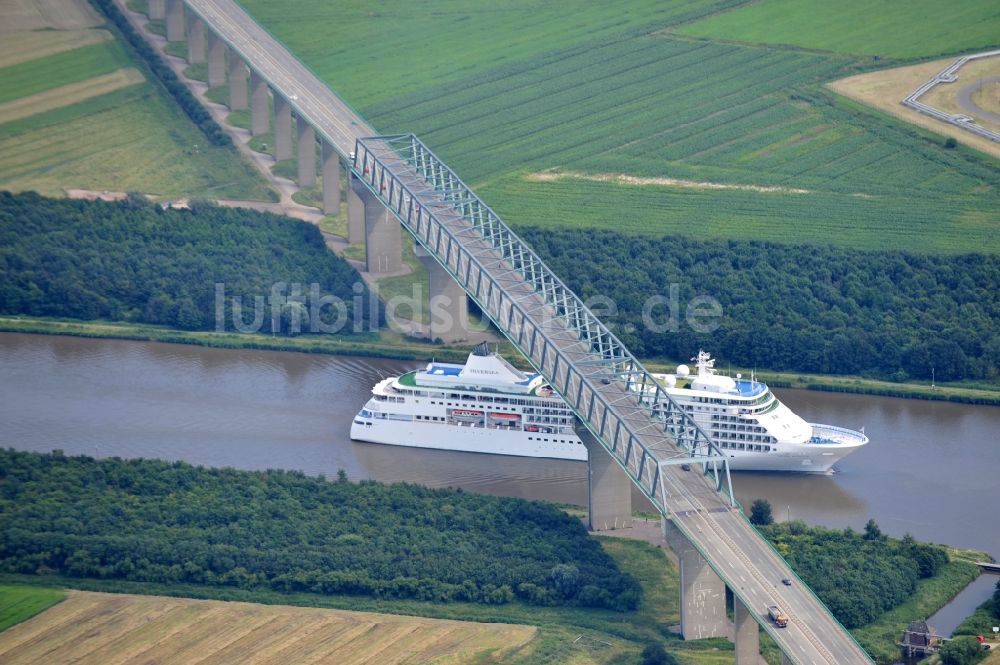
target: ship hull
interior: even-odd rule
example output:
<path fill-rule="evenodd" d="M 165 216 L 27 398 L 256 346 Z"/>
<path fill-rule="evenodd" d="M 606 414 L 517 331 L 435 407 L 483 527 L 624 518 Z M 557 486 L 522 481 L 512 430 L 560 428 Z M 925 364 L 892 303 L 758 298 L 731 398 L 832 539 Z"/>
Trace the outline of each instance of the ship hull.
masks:
<path fill-rule="evenodd" d="M 587 461 L 587 450 L 581 442 L 563 443 L 554 441 L 560 436 L 533 436 L 530 440 L 526 432 L 489 429 L 476 427 L 381 420 L 356 420 L 351 426 L 351 438 L 356 441 L 408 447 L 513 456 L 581 461 Z M 766 453 L 725 450 L 731 471 L 788 472 L 818 474 L 830 473 L 835 464 L 859 446 L 833 446 L 821 444 L 783 444 L 778 450 Z"/>
<path fill-rule="evenodd" d="M 751 452 L 741 454 L 737 451 L 724 451 L 729 459 L 729 467 L 731 471 L 765 471 L 822 474 L 831 473 L 834 465 L 856 448 L 833 448 L 816 444 L 800 444 L 793 446 L 778 446 L 779 450 L 766 453 Z"/>
<path fill-rule="evenodd" d="M 524 457 L 587 461 L 586 447 L 577 439 L 568 435 L 534 433 L 530 434 L 520 431 L 442 424 L 398 421 L 378 419 L 356 419 L 351 428 L 351 440 L 408 447 Z"/>

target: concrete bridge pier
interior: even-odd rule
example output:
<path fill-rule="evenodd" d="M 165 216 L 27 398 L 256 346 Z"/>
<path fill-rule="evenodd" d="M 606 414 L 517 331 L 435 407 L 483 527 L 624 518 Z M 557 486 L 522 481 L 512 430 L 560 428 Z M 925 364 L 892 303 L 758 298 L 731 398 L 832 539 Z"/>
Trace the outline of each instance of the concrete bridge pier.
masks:
<path fill-rule="evenodd" d="M 183 0 L 166 0 L 166 37 L 168 42 L 184 41 L 185 37 L 185 24 Z"/>
<path fill-rule="evenodd" d="M 365 206 L 363 197 L 368 193 L 366 186 L 350 172 L 347 190 L 348 220 L 348 244 L 356 244 L 365 241 Z"/>
<path fill-rule="evenodd" d="M 322 168 L 323 212 L 328 215 L 339 215 L 341 205 L 340 186 L 340 159 L 338 154 L 331 144 L 324 140 L 322 144 Z"/>
<path fill-rule="evenodd" d="M 187 26 L 188 64 L 195 64 L 205 62 L 206 58 L 206 27 L 204 22 L 196 15 L 193 12 L 188 14 Z"/>
<path fill-rule="evenodd" d="M 430 319 L 429 337 L 433 340 L 440 339 L 446 343 L 469 339 L 468 301 L 465 291 L 458 283 L 438 262 L 434 257 L 421 246 L 414 243 L 414 253 L 428 271 L 428 300 Z"/>
<path fill-rule="evenodd" d="M 402 253 L 401 226 L 399 222 L 370 190 L 365 187 L 363 192 L 359 192 L 364 205 L 364 224 L 366 255 L 366 270 L 370 273 L 377 274 L 396 273 L 402 269 Z"/>
<path fill-rule="evenodd" d="M 291 105 L 279 94 L 274 94 L 273 98 L 274 106 L 274 121 L 273 125 L 274 137 L 274 157 L 276 161 L 291 159 L 293 155 L 292 148 L 292 126 Z"/>
<path fill-rule="evenodd" d="M 588 452 L 588 530 L 597 531 L 632 527 L 631 491 L 632 483 L 624 471 L 607 451 L 585 427 L 577 426 L 577 433 L 584 443 Z"/>
<path fill-rule="evenodd" d="M 148 18 L 151 20 L 163 20 L 166 16 L 166 0 L 148 0 Z"/>
<path fill-rule="evenodd" d="M 230 52 L 228 62 L 229 102 L 230 110 L 235 111 L 246 110 L 248 106 L 247 66 L 236 52 Z"/>
<path fill-rule="evenodd" d="M 251 71 L 251 134 L 255 136 L 267 133 L 270 129 L 269 106 L 269 95 L 267 83 L 256 71 Z"/>
<path fill-rule="evenodd" d="M 746 607 L 739 597 L 734 596 L 734 620 L 735 634 L 734 638 L 735 654 L 735 665 L 758 665 L 760 656 L 759 639 L 759 629 L 758 624 L 751 610 Z"/>
<path fill-rule="evenodd" d="M 298 183 L 299 187 L 313 187 L 316 183 L 316 172 L 315 129 L 303 116 L 297 116 L 297 151 Z"/>
<path fill-rule="evenodd" d="M 219 36 L 210 30 L 207 35 L 208 84 L 209 87 L 216 87 L 225 85 L 226 81 L 226 48 L 225 44 Z"/>
<path fill-rule="evenodd" d="M 727 637 L 729 633 L 729 624 L 726 608 L 725 584 L 712 569 L 698 551 L 673 523 L 664 518 L 662 525 L 665 540 L 678 558 L 680 572 L 681 614 L 681 632 L 685 640 L 715 637 Z M 741 663 L 750 661 L 736 661 Z"/>

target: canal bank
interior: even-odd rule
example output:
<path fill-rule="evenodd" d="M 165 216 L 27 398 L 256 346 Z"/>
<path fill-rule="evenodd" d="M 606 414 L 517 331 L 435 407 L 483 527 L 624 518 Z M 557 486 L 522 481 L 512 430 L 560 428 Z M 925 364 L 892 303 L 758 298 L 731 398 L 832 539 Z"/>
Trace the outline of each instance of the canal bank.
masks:
<path fill-rule="evenodd" d="M 68 454 L 158 458 L 248 469 L 285 468 L 333 477 L 342 468 L 350 477 L 462 487 L 468 490 L 581 505 L 586 504 L 586 465 L 578 462 L 494 457 L 475 454 L 381 446 L 349 441 L 349 424 L 379 378 L 422 366 L 427 361 L 405 361 L 362 357 L 211 348 L 171 344 L 42 335 L 0 334 L 0 423 L 0 445 L 43 452 L 61 448 Z M 782 389 L 777 395 L 807 420 L 865 428 L 872 442 L 840 463 L 835 474 L 825 476 L 755 473 L 734 473 L 736 496 L 747 506 L 757 497 L 770 500 L 777 519 L 798 519 L 835 528 L 861 529 L 872 516 L 887 533 L 1000 554 L 1000 534 L 994 507 L 1000 504 L 1000 486 L 995 481 L 1000 454 L 994 434 L 1000 430 L 1000 408 Z"/>
<path fill-rule="evenodd" d="M 338 355 L 352 355 L 409 360 L 423 360 L 431 353 L 439 360 L 460 362 L 465 359 L 470 347 L 462 344 L 434 344 L 388 331 L 355 336 L 323 335 L 303 335 L 293 337 L 246 333 L 206 331 L 187 331 L 163 326 L 107 321 L 85 321 L 39 317 L 0 316 L 0 332 L 50 334 L 91 338 L 154 341 L 230 349 L 254 349 Z M 756 368 L 757 377 L 775 387 L 960 403 L 1000 406 L 1000 387 L 987 382 L 929 385 L 921 383 L 898 383 L 855 376 L 816 375 L 797 372 L 775 372 Z M 643 361 L 652 371 L 672 372 L 676 365 L 648 359 Z M 505 340 L 498 343 L 502 352 L 509 357 L 517 357 L 517 351 Z M 744 375 L 752 370 L 744 369 Z"/>

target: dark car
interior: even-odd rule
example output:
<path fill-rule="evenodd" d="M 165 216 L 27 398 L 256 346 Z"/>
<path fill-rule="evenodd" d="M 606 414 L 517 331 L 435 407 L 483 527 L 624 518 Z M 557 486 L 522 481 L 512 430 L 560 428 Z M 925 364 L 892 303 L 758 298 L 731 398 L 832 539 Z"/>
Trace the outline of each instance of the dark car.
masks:
<path fill-rule="evenodd" d="M 792 584 L 792 580 L 788 578 L 784 578 L 783 580 L 782 578 L 782 583 L 786 586 L 791 586 Z"/>

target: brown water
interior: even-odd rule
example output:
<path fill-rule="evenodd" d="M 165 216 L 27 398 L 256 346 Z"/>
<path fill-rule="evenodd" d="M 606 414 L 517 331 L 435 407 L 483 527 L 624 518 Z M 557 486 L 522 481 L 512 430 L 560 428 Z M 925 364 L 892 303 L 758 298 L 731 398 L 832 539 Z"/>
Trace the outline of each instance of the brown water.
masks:
<path fill-rule="evenodd" d="M 68 454 L 157 458 L 248 469 L 282 468 L 332 476 L 342 467 L 352 479 L 405 480 L 433 486 L 457 486 L 475 491 L 582 504 L 586 502 L 585 463 L 494 457 L 476 454 L 420 450 L 350 442 L 349 423 L 379 377 L 413 368 L 423 363 L 245 350 L 222 350 L 180 345 L 0 333 L 0 445 L 35 451 L 63 450 Z M 865 426 L 872 443 L 841 462 L 834 476 L 747 473 L 733 474 L 737 497 L 747 505 L 756 497 L 770 499 L 777 519 L 798 518 L 814 523 L 861 529 L 870 516 L 889 534 L 983 549 L 1000 556 L 1000 409 L 922 401 L 788 390 L 777 391 L 782 400 L 808 420 L 852 427 Z"/>

